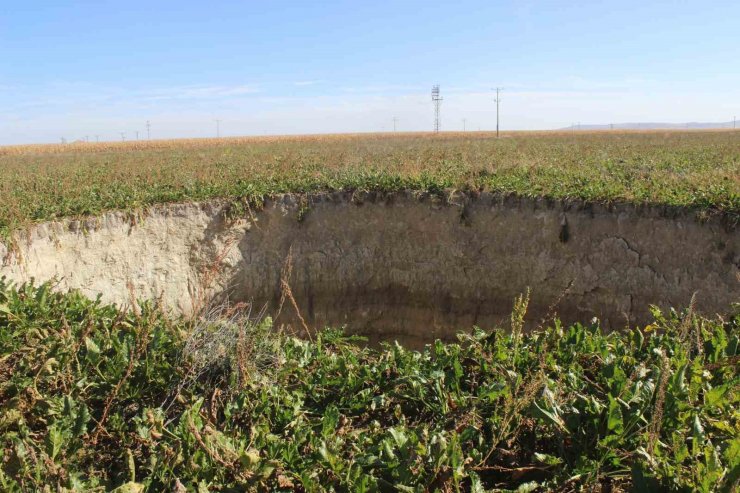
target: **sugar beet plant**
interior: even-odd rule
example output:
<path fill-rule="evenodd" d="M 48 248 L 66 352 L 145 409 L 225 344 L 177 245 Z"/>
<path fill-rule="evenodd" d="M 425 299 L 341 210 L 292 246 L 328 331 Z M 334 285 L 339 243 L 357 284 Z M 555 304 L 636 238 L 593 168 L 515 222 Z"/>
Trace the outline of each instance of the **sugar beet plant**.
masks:
<path fill-rule="evenodd" d="M 563 326 L 556 321 L 529 335 L 520 331 L 527 298 L 518 301 L 510 329 L 461 335 L 457 343 L 436 342 L 419 353 L 394 344 L 370 349 L 338 331 L 326 330 L 307 340 L 273 335 L 268 321 L 228 315 L 224 322 L 170 320 L 150 304 L 131 312 L 86 299 L 78 293 L 55 294 L 48 285 L 12 287 L 0 281 L 0 490 L 7 491 L 298 491 L 591 491 L 733 491 L 740 475 L 739 317 L 710 320 L 691 313 L 656 312 L 650 327 L 605 335 L 596 324 Z M 210 347 L 216 356 L 203 355 Z"/>

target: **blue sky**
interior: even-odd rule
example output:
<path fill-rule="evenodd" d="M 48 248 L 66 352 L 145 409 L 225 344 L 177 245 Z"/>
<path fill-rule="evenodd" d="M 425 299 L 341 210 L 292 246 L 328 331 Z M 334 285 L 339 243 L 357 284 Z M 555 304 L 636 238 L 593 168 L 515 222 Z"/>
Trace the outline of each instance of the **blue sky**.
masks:
<path fill-rule="evenodd" d="M 133 139 L 137 130 L 143 138 L 146 120 L 151 120 L 152 138 L 214 136 L 216 119 L 221 120 L 222 135 L 373 131 L 392 130 L 392 117 L 398 117 L 398 130 L 430 130 L 433 118 L 429 92 L 432 83 L 442 85 L 442 127 L 447 130 L 470 129 L 495 128 L 495 110 L 490 89 L 502 85 L 502 127 L 512 129 L 542 129 L 564 127 L 574 122 L 597 123 L 640 121 L 727 121 L 740 112 L 740 1 L 493 1 L 459 0 L 455 2 L 388 1 L 358 2 L 212 1 L 28 1 L 0 0 L 0 144 L 70 140 L 99 135 L 100 140 Z"/>

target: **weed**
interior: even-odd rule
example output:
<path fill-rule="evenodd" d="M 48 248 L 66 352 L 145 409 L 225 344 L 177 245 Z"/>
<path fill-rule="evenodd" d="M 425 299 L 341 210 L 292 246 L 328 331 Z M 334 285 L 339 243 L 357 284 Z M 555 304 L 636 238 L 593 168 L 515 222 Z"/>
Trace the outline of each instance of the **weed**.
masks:
<path fill-rule="evenodd" d="M 376 349 L 355 345 L 355 339 L 335 330 L 320 331 L 309 341 L 273 333 L 269 320 L 243 306 L 223 304 L 207 309 L 197 322 L 169 318 L 150 303 L 139 303 L 139 313 L 84 298 L 77 292 L 57 293 L 49 285 L 12 287 L 0 281 L 0 489 L 11 492 L 52 490 L 189 491 L 301 490 L 306 491 L 379 491 L 590 490 L 731 491 L 740 473 L 738 442 L 740 394 L 740 313 L 726 320 L 655 310 L 655 322 L 645 329 L 605 334 L 596 323 L 563 327 L 556 319 L 534 332 L 479 331 L 461 335 L 457 343 L 436 343 L 416 352 L 391 343 Z M 524 295 L 516 304 L 511 324 L 517 328 L 527 302 Z"/>

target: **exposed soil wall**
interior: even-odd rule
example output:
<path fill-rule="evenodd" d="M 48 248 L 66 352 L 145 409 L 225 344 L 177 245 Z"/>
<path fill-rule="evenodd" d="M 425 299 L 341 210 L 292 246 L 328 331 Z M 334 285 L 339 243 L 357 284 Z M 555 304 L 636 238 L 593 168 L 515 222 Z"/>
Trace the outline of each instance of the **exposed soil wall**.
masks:
<path fill-rule="evenodd" d="M 269 200 L 261 211 L 253 211 L 235 220 L 227 220 L 228 203 L 160 205 L 140 214 L 110 213 L 85 221 L 64 221 L 38 225 L 16 239 L 13 249 L 0 243 L 1 275 L 16 281 L 57 279 L 61 288 L 78 288 L 91 297 L 102 293 L 103 300 L 126 303 L 137 297 L 157 298 L 174 311 L 189 314 L 213 297 L 227 295 L 233 300 L 250 300 L 276 314 L 282 296 L 281 279 L 287 279 L 286 259 L 291 258 L 289 285 L 303 317 L 310 326 L 347 325 L 349 329 L 378 339 L 398 337 L 415 344 L 476 325 L 487 327 L 508 320 L 514 297 L 531 287 L 530 320 L 542 319 L 552 305 L 564 321 L 587 320 L 596 315 L 610 328 L 649 321 L 648 305 L 685 307 L 696 292 L 696 307 L 707 314 L 722 313 L 740 299 L 740 233 L 720 216 L 701 219 L 692 211 L 622 204 L 610 206 L 495 195 L 452 192 L 445 197 L 408 192 L 386 194 L 338 193 L 302 196 L 286 195 Z M 284 302 L 278 321 L 298 325 L 291 301 Z"/>

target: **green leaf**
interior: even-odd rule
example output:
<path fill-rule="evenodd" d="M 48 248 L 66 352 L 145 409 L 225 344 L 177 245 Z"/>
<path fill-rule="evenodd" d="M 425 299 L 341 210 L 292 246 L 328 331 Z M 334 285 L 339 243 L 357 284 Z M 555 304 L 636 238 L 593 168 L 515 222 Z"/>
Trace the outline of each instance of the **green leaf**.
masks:
<path fill-rule="evenodd" d="M 256 449 L 250 448 L 240 454 L 240 464 L 248 470 L 254 470 L 257 465 L 261 462 L 260 454 Z M 319 451 L 321 454 L 322 450 Z M 325 452 L 325 447 L 323 451 Z"/>
<path fill-rule="evenodd" d="M 65 435 L 58 423 L 55 423 L 49 427 L 48 433 L 46 438 L 47 452 L 50 457 L 54 460 L 60 452 L 65 441 Z"/>
<path fill-rule="evenodd" d="M 318 452 L 320 456 L 325 462 L 330 464 L 332 462 L 333 456 L 328 450 L 325 442 L 322 442 L 318 449 Z"/>
<path fill-rule="evenodd" d="M 87 407 L 84 403 L 80 403 L 77 407 L 74 424 L 72 432 L 75 437 L 79 437 L 85 434 L 87 430 L 87 424 L 91 418 Z"/>
<path fill-rule="evenodd" d="M 564 422 L 558 415 L 553 412 L 544 409 L 535 401 L 534 401 L 532 410 L 534 415 L 552 423 L 565 433 L 570 433 Z"/>
<path fill-rule="evenodd" d="M 89 337 L 85 337 L 85 343 L 86 349 L 89 353 L 97 355 L 99 355 L 101 351 L 100 350 L 99 346 Z"/>
<path fill-rule="evenodd" d="M 383 443 L 383 451 L 388 458 L 392 460 L 395 459 L 395 455 L 391 446 L 391 445 L 388 440 L 384 440 Z"/>
<path fill-rule="evenodd" d="M 709 407 L 720 407 L 725 405 L 725 395 L 731 390 L 731 386 L 729 384 L 725 384 L 713 388 L 706 392 L 705 391 L 704 397 L 705 405 Z"/>
<path fill-rule="evenodd" d="M 695 415 L 694 417 L 692 429 L 693 434 L 692 449 L 692 455 L 697 456 L 702 450 L 705 438 L 705 432 L 698 415 Z"/>
<path fill-rule="evenodd" d="M 645 465 L 640 461 L 635 461 L 632 466 L 631 476 L 632 490 L 637 493 L 652 493 L 662 491 L 659 483 L 652 473 L 647 471 Z"/>
<path fill-rule="evenodd" d="M 471 485 L 470 492 L 473 493 L 485 493 L 486 491 L 483 485 L 479 476 L 475 472 L 470 472 L 469 475 L 471 481 Z"/>
<path fill-rule="evenodd" d="M 624 422 L 621 407 L 617 399 L 616 399 L 611 396 L 609 396 L 609 403 L 607 419 L 607 429 L 612 433 L 616 435 L 621 435 L 624 431 Z"/>
<path fill-rule="evenodd" d="M 127 448 L 126 451 L 127 464 L 130 482 L 129 484 L 135 483 L 136 477 L 136 466 L 134 457 L 131 449 Z"/>
<path fill-rule="evenodd" d="M 524 483 L 520 485 L 519 485 L 515 491 L 517 493 L 528 493 L 533 492 L 539 489 L 540 486 L 539 483 L 533 481 L 531 482 Z"/>
<path fill-rule="evenodd" d="M 688 362 L 680 367 L 677 373 L 674 378 L 675 378 L 675 385 L 678 391 L 685 393 L 688 389 L 685 382 L 685 377 L 688 366 Z"/>
<path fill-rule="evenodd" d="M 391 435 L 396 443 L 397 448 L 401 449 L 406 443 L 408 439 L 405 433 L 401 430 L 395 428 L 391 428 L 388 430 Z"/>
<path fill-rule="evenodd" d="M 333 405 L 327 408 L 322 419 L 322 436 L 327 437 L 327 438 L 331 436 L 336 432 L 338 425 L 340 417 L 340 413 L 336 407 Z"/>
<path fill-rule="evenodd" d="M 537 452 L 533 455 L 538 462 L 551 466 L 558 465 L 563 463 L 563 460 L 561 458 L 546 454 Z"/>
<path fill-rule="evenodd" d="M 143 484 L 132 481 L 126 483 L 111 491 L 111 493 L 142 493 L 145 489 L 145 485 Z"/>

